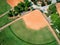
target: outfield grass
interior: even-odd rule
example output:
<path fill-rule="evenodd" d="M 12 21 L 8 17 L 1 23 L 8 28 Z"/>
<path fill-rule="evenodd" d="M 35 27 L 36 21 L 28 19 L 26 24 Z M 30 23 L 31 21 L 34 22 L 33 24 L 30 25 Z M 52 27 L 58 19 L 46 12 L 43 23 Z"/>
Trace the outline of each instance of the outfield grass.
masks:
<path fill-rule="evenodd" d="M 0 45 L 2 44 L 3 45 L 33 45 L 31 44 L 30 44 L 26 42 L 25 42 L 17 37 L 12 31 L 10 27 L 11 26 L 8 27 L 2 30 L 4 31 L 0 32 Z M 50 43 L 47 44 L 43 44 L 46 45 L 58 45 L 55 40 L 49 44 Z"/>
<path fill-rule="evenodd" d="M 22 20 L 20 20 L 11 25 L 11 29 L 14 35 L 21 40 L 27 43 L 35 45 L 35 44 L 38 45 L 38 44 L 41 45 L 39 44 L 43 45 L 41 44 L 46 45 L 58 45 L 54 37 L 49 30 L 49 28 L 47 27 L 44 28 L 39 30 L 40 31 L 35 31 L 31 29 L 26 28 L 26 27 Z"/>
<path fill-rule="evenodd" d="M 9 4 L 8 5 L 7 0 L 0 0 L 0 15 L 4 13 L 10 9 L 11 8 Z"/>
<path fill-rule="evenodd" d="M 8 19 L 8 15 L 6 13 L 6 15 L 0 18 L 0 27 L 1 27 L 10 22 Z"/>
<path fill-rule="evenodd" d="M 33 45 L 28 43 L 27 43 L 21 40 L 15 36 L 9 27 L 5 28 L 1 33 L 0 31 L 0 45 L 2 44 L 3 45 Z M 51 42 L 53 43 L 47 44 L 43 44 L 46 45 L 57 45 L 56 41 Z"/>
<path fill-rule="evenodd" d="M 39 45 L 37 44 L 42 45 L 58 45 L 57 42 L 49 30 L 48 27 L 46 27 L 38 31 L 34 31 L 31 29 L 27 29 L 25 26 L 25 25 L 22 20 L 20 20 L 16 22 L 10 26 L 6 28 L 1 32 L 0 33 L 0 45 L 2 44 L 3 45 L 37 45 L 35 44 Z"/>
<path fill-rule="evenodd" d="M 60 40 L 60 35 L 59 34 L 56 30 L 57 28 L 60 32 L 60 19 L 59 14 L 54 13 L 52 14 L 51 15 L 52 24 L 54 25 L 51 25 L 57 35 L 57 36 Z"/>
<path fill-rule="evenodd" d="M 28 44 L 18 39 L 11 31 L 9 27 L 5 28 L 1 33 L 0 31 L 0 45 L 2 44 L 3 45 L 31 45 L 29 44 Z"/>
<path fill-rule="evenodd" d="M 9 17 L 7 13 L 6 15 L 5 15 L 2 17 L 0 17 L 0 27 L 4 26 L 5 25 L 14 20 L 16 19 L 9 19 Z"/>

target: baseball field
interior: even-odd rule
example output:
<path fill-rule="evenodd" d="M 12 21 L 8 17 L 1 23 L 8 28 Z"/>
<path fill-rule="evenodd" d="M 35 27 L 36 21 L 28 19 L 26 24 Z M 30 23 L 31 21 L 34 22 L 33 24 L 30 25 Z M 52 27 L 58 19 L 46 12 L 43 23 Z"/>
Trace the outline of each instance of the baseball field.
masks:
<path fill-rule="evenodd" d="M 38 31 L 26 28 L 26 26 L 23 20 L 22 19 L 18 21 L 6 28 L 1 32 L 0 33 L 0 43 L 4 45 L 58 45 L 58 44 L 51 32 L 48 30 L 50 30 L 48 26 L 45 27 L 39 30 Z"/>
<path fill-rule="evenodd" d="M 11 25 L 2 30 L 2 32 L 0 32 L 0 45 L 58 45 L 57 41 L 56 40 L 52 33 L 50 32 L 50 29 L 49 26 L 47 24 L 46 20 L 42 16 L 41 14 L 39 14 L 40 12 L 38 11 L 38 13 L 35 12 L 35 14 L 33 15 L 33 17 L 32 17 L 29 19 L 30 16 L 27 18 L 26 19 L 29 19 L 29 20 L 27 21 L 27 20 L 25 20 L 25 18 L 19 20 Z M 11 5 L 8 4 L 6 0 L 0 0 L 0 15 L 4 13 L 9 10 L 11 7 L 10 6 L 14 7 L 16 5 L 12 3 L 9 1 L 11 3 Z M 0 18 L 0 27 L 4 26 L 6 24 L 10 22 L 8 19 L 7 13 L 6 15 Z M 38 17 L 37 18 L 36 17 L 34 18 L 34 16 L 36 14 L 36 15 L 38 15 Z M 32 20 L 32 22 L 30 23 L 28 21 Z M 39 16 L 40 15 L 41 17 L 40 18 L 38 18 Z M 34 23 L 33 21 L 36 20 Z M 18 3 L 15 1 L 15 3 Z M 34 20 L 32 20 L 34 18 Z M 38 20 L 38 19 L 40 19 L 40 20 Z M 2 4 L 2 3 L 4 3 Z M 32 13 L 30 15 L 31 15 Z M 40 21 L 42 21 L 40 22 Z M 40 23 L 42 23 L 40 24 Z M 35 25 L 35 24 L 37 24 Z M 42 17 L 42 18 L 41 18 Z M 36 18 L 36 19 L 35 18 Z M 37 19 L 37 20 L 36 19 Z M 45 20 L 45 21 L 44 20 Z M 38 21 L 39 21 L 39 22 Z M 27 22 L 27 23 L 26 22 Z M 38 27 L 39 27 L 39 28 Z M 40 29 L 39 29 L 40 28 Z"/>
<path fill-rule="evenodd" d="M 12 25 L 11 24 L 11 28 L 14 34 L 20 39 L 26 42 L 27 43 L 35 45 L 36 44 L 37 45 L 41 45 L 46 44 L 44 45 L 49 45 L 49 43 L 52 45 L 51 43 L 53 43 L 55 44 L 53 45 L 57 45 L 58 44 L 53 42 L 55 42 L 56 41 L 54 37 L 49 30 L 50 30 L 48 26 L 45 27 L 37 31 L 35 29 L 35 31 L 31 29 L 26 28 L 26 26 L 23 21 L 24 20 L 18 20 L 20 21 L 16 22 Z"/>
<path fill-rule="evenodd" d="M 50 30 L 51 30 L 48 25 L 47 21 L 44 17 L 40 11 L 36 10 L 34 11 L 33 11 L 30 13 L 22 17 L 21 18 L 21 19 L 15 22 L 9 26 L 2 30 L 2 32 L 0 32 L 0 45 L 58 45 L 58 44 L 55 38 Z M 3 20 L 3 18 L 1 19 Z M 3 22 L 5 21 L 1 21 Z M 38 19 L 39 19 L 39 20 L 38 21 Z M 4 24 L 5 23 L 3 23 L 3 24 Z M 39 27 L 39 28 L 38 29 L 38 27 Z"/>

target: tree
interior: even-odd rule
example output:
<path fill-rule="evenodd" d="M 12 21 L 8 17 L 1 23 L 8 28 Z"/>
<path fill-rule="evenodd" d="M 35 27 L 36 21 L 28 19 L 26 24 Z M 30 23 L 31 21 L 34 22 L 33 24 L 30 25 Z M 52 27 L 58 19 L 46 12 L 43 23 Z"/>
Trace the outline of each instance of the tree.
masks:
<path fill-rule="evenodd" d="M 12 10 L 10 10 L 8 14 L 9 17 L 13 17 Z"/>
<path fill-rule="evenodd" d="M 20 8 L 17 6 L 15 6 L 14 9 L 17 13 L 20 13 Z"/>
<path fill-rule="evenodd" d="M 51 4 L 51 0 L 48 0 L 47 3 L 48 5 Z"/>
<path fill-rule="evenodd" d="M 59 30 L 60 32 L 60 17 L 55 13 L 51 15 L 51 18 L 54 28 Z"/>
<path fill-rule="evenodd" d="M 12 10 L 10 10 L 8 14 L 10 18 L 11 17 L 19 15 L 18 14 L 16 11 Z"/>
<path fill-rule="evenodd" d="M 60 31 L 60 17 L 59 17 L 54 24 L 55 24 L 57 29 Z"/>
<path fill-rule="evenodd" d="M 17 16 L 19 14 L 15 11 L 12 12 L 14 16 Z"/>
<path fill-rule="evenodd" d="M 25 4 L 22 2 L 20 2 L 17 6 L 19 9 L 20 7 L 20 13 L 24 11 L 25 10 L 24 7 L 25 9 Z"/>
<path fill-rule="evenodd" d="M 44 6 L 45 6 L 45 4 L 43 0 L 41 5 Z"/>
<path fill-rule="evenodd" d="M 20 2 L 18 5 L 19 9 L 21 7 L 25 7 L 24 2 Z"/>
<path fill-rule="evenodd" d="M 30 0 L 36 5 L 37 5 L 37 0 Z"/>
<path fill-rule="evenodd" d="M 55 4 L 51 4 L 49 7 L 48 12 L 52 14 L 52 13 L 56 13 L 57 9 L 56 11 L 56 7 Z"/>
<path fill-rule="evenodd" d="M 24 0 L 25 2 L 25 6 L 30 7 L 32 5 L 31 2 L 27 1 L 29 0 Z"/>
<path fill-rule="evenodd" d="M 23 1 L 25 2 L 21 2 L 16 6 L 14 8 L 14 12 L 13 12 L 15 15 L 20 14 L 24 11 L 26 11 L 31 10 L 28 8 L 32 5 L 31 4 L 28 0 Z"/>
<path fill-rule="evenodd" d="M 56 20 L 57 20 L 59 16 L 55 13 L 54 13 L 52 14 L 51 15 L 51 19 L 53 24 Z"/>
<path fill-rule="evenodd" d="M 31 2 L 27 1 L 29 0 L 24 0 L 25 4 L 24 2 L 25 7 L 25 11 L 29 10 L 29 7 L 32 5 Z"/>
<path fill-rule="evenodd" d="M 55 0 L 59 3 L 60 1 L 60 0 Z"/>

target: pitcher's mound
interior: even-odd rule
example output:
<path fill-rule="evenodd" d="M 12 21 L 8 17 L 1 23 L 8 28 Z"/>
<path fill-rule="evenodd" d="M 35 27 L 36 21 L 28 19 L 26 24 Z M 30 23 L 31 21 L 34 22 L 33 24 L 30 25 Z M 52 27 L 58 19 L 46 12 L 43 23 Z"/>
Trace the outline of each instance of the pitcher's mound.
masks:
<path fill-rule="evenodd" d="M 36 10 L 34 11 L 33 11 L 28 14 L 24 16 L 23 15 L 23 19 L 28 29 L 29 28 L 36 30 L 40 30 L 38 29 L 43 28 L 46 26 L 47 26 L 47 22 L 45 18 L 40 11 Z"/>

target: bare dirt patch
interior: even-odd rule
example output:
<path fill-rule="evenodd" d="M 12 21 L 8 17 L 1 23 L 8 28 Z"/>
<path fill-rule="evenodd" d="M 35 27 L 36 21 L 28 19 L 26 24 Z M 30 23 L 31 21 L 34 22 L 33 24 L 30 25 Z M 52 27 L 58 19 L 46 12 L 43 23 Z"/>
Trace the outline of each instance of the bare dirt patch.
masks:
<path fill-rule="evenodd" d="M 28 14 L 24 16 L 23 15 L 23 19 L 28 29 L 29 28 L 36 30 L 40 30 L 39 29 L 44 27 L 47 26 L 47 21 L 46 20 L 40 11 L 36 10 L 34 11 L 33 11 Z"/>
<path fill-rule="evenodd" d="M 23 0 L 7 0 L 7 3 L 12 7 L 16 6 L 18 3 L 23 2 Z"/>

